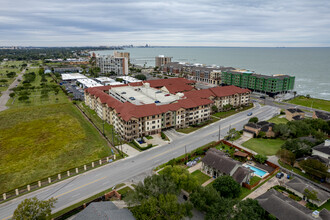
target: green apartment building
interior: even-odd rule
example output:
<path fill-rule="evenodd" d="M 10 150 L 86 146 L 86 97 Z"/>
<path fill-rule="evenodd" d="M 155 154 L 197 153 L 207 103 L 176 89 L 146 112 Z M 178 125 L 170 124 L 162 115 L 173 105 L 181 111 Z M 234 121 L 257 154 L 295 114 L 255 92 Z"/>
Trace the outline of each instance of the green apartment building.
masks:
<path fill-rule="evenodd" d="M 234 85 L 238 87 L 245 88 L 255 91 L 262 92 L 270 94 L 276 94 L 293 90 L 294 88 L 295 77 L 286 75 L 274 75 L 272 76 L 256 74 L 252 72 L 222 72 L 222 84 L 229 85 Z"/>

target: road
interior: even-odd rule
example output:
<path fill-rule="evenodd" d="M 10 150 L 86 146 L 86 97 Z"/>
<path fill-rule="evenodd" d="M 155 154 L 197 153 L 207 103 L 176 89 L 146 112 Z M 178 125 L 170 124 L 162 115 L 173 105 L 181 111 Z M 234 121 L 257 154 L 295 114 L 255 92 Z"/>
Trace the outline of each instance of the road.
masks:
<path fill-rule="evenodd" d="M 16 78 L 13 82 L 8 88 L 6 91 L 2 92 L 2 94 L 0 98 L 0 112 L 5 110 L 9 108 L 6 105 L 6 104 L 10 98 L 9 94 L 11 93 L 10 89 L 15 87 L 19 84 L 19 80 L 22 80 L 22 77 L 25 72 L 26 69 L 24 69 Z"/>
<path fill-rule="evenodd" d="M 219 124 L 221 127 L 221 136 L 223 137 L 228 132 L 229 127 L 241 130 L 248 120 L 247 112 L 253 112 L 253 117 L 255 116 L 262 120 L 268 119 L 279 113 L 279 108 L 268 106 L 261 107 L 258 103 L 257 106 L 253 109 L 242 112 L 216 122 L 200 129 L 192 133 L 178 137 L 169 144 L 150 149 L 135 156 L 129 157 L 107 165 L 98 168 L 47 187 L 12 200 L 0 205 L 0 219 L 4 220 L 10 218 L 17 206 L 22 200 L 36 196 L 40 199 L 44 200 L 53 197 L 58 198 L 53 213 L 87 198 L 97 193 L 105 190 L 125 181 L 140 181 L 147 175 L 152 174 L 152 169 L 157 166 L 164 163 L 185 153 L 185 145 L 188 153 L 193 150 L 212 141 L 218 140 Z"/>

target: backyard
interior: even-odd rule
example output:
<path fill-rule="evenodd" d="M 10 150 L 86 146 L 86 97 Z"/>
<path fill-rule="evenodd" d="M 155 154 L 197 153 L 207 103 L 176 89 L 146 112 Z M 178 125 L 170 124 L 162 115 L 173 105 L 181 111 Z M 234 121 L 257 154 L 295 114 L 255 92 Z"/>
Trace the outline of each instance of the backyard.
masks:
<path fill-rule="evenodd" d="M 242 146 L 243 146 L 252 150 L 260 154 L 268 156 L 275 155 L 277 152 L 285 142 L 284 140 L 278 139 L 269 139 L 257 138 L 253 138 L 243 143 Z"/>
<path fill-rule="evenodd" d="M 199 170 L 197 170 L 191 173 L 191 175 L 195 177 L 196 177 L 196 178 L 198 181 L 200 185 L 201 185 L 211 178 L 211 177 L 203 173 Z"/>
<path fill-rule="evenodd" d="M 49 176 L 84 164 L 91 161 L 110 155 L 111 151 L 105 140 L 103 140 L 93 126 L 87 122 L 80 112 L 70 103 L 58 104 L 15 108 L 0 112 L 0 193 L 4 192 Z"/>
<path fill-rule="evenodd" d="M 274 123 L 277 124 L 286 124 L 288 121 L 285 116 L 286 115 L 278 115 L 268 120 L 268 122 Z"/>
<path fill-rule="evenodd" d="M 309 98 L 302 96 L 298 96 L 293 99 L 288 101 L 288 103 L 305 106 L 307 107 L 311 107 L 317 109 L 328 111 L 330 112 L 330 101 L 328 100 L 319 99 L 313 98 Z"/>

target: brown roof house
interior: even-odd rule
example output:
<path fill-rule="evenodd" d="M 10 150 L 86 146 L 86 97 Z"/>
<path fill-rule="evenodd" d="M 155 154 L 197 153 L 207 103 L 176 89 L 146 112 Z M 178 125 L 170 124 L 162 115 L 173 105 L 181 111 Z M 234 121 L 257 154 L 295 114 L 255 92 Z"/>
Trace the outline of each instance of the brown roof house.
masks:
<path fill-rule="evenodd" d="M 208 150 L 205 156 L 202 160 L 202 171 L 207 174 L 216 178 L 223 175 L 228 175 L 232 176 L 234 180 L 240 184 L 249 182 L 250 179 L 252 175 L 253 171 L 247 168 L 242 166 L 242 163 L 226 156 L 222 151 L 212 148 Z"/>
<path fill-rule="evenodd" d="M 301 110 L 297 108 L 288 108 L 290 109 L 286 109 L 285 114 L 286 112 L 286 119 L 290 121 L 296 120 L 300 120 L 304 118 L 306 113 Z"/>
<path fill-rule="evenodd" d="M 297 177 L 296 177 L 289 181 L 290 182 L 285 183 L 285 187 L 287 188 L 306 201 L 308 201 L 314 204 L 319 207 L 320 206 L 321 206 L 325 203 L 330 199 L 330 193 L 327 192 Z M 317 200 L 308 200 L 305 195 L 306 191 L 315 192 L 316 192 Z"/>
<path fill-rule="evenodd" d="M 325 209 L 318 211 L 313 211 L 303 206 L 292 199 L 273 189 L 271 189 L 256 198 L 256 199 L 261 207 L 269 213 L 273 215 L 280 220 L 288 220 L 292 219 L 293 220 L 297 219 L 302 220 L 326 220 L 330 219 L 330 212 Z"/>
<path fill-rule="evenodd" d="M 259 121 L 261 122 L 253 123 L 248 123 L 244 126 L 243 133 L 244 136 L 254 138 L 252 137 L 258 136 L 261 131 L 265 132 L 267 138 L 268 137 L 275 137 L 275 132 L 274 134 L 273 129 L 274 123 L 272 123 L 265 121 Z"/>
<path fill-rule="evenodd" d="M 314 119 L 318 119 L 318 118 L 323 120 L 328 121 L 330 120 L 330 113 L 318 111 L 314 111 L 313 113 L 313 117 Z"/>

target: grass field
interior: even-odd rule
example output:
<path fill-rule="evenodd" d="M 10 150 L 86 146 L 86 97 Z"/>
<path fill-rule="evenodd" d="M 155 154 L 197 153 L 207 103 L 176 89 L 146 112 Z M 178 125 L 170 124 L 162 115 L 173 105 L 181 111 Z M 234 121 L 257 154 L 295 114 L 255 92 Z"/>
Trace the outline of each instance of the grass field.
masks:
<path fill-rule="evenodd" d="M 195 177 L 196 177 L 196 178 L 198 181 L 201 186 L 204 182 L 205 182 L 211 178 L 212 177 L 210 177 L 207 175 L 203 173 L 199 170 L 197 170 L 191 173 L 191 175 Z"/>
<path fill-rule="evenodd" d="M 268 122 L 274 123 L 277 124 L 285 124 L 289 121 L 285 118 L 285 115 L 278 115 L 268 120 Z"/>
<path fill-rule="evenodd" d="M 267 155 L 265 156 L 275 155 L 276 153 L 284 143 L 286 141 L 279 139 L 269 139 L 257 138 L 253 138 L 243 143 L 242 146 L 246 147 L 258 153 L 258 154 Z"/>
<path fill-rule="evenodd" d="M 303 96 L 298 96 L 293 99 L 288 101 L 288 103 L 305 106 L 307 107 L 311 107 L 317 109 L 328 111 L 330 112 L 330 101 L 326 100 L 319 99 L 313 98 L 307 98 Z"/>
<path fill-rule="evenodd" d="M 213 116 L 221 118 L 225 118 L 235 114 L 239 112 L 244 111 L 253 107 L 253 104 L 248 105 L 250 106 L 244 106 L 242 110 L 237 110 L 237 111 L 234 109 L 227 111 L 214 113 Z"/>
<path fill-rule="evenodd" d="M 212 117 L 211 119 L 203 123 L 202 124 L 201 126 L 197 127 L 189 126 L 185 128 L 177 129 L 176 131 L 187 134 L 197 130 L 208 125 L 217 121 L 221 119 Z"/>
<path fill-rule="evenodd" d="M 3 91 L 7 90 L 8 86 L 15 80 L 15 77 L 11 78 L 8 78 L 6 74 L 10 72 L 14 72 L 16 73 L 16 77 L 21 71 L 21 64 L 24 62 L 20 61 L 8 61 L 6 62 L 0 62 L 0 80 L 7 80 L 7 82 L 0 82 L 0 92 Z"/>
<path fill-rule="evenodd" d="M 111 150 L 93 127 L 85 120 L 80 112 L 70 103 L 58 104 L 17 108 L 10 109 L 0 113 L 0 192 L 4 192 L 15 188 L 41 179 L 59 172 L 64 171 L 111 154 Z"/>

